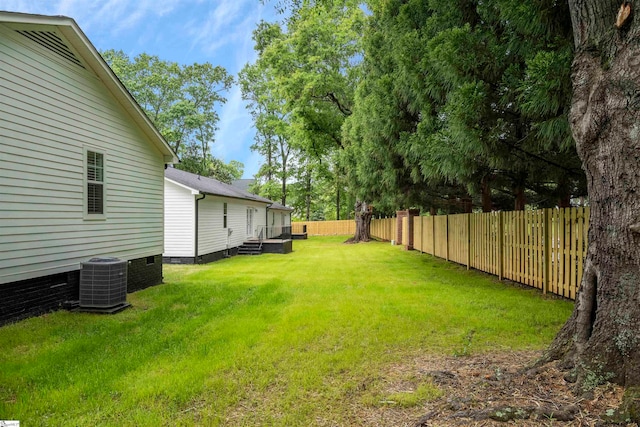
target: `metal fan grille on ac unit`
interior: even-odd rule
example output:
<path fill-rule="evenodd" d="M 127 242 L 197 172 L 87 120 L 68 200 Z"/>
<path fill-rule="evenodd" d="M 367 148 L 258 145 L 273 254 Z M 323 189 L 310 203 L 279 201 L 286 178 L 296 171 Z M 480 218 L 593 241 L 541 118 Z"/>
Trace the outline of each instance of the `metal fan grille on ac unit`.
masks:
<path fill-rule="evenodd" d="M 87 262 L 82 263 L 82 268 L 80 274 L 80 288 L 79 286 L 80 307 L 105 308 L 113 307 L 126 302 L 127 280 L 127 262 L 114 258 L 93 258 Z"/>

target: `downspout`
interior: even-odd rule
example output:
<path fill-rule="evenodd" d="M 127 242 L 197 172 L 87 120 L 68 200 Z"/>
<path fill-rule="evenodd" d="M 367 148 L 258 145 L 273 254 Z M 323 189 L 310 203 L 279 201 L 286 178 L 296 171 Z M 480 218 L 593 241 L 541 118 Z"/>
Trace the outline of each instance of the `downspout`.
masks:
<path fill-rule="evenodd" d="M 202 200 L 206 197 L 206 194 L 202 194 L 202 198 L 196 198 L 195 201 L 195 251 L 194 264 L 198 264 L 198 246 L 199 226 L 199 204 L 198 202 Z"/>

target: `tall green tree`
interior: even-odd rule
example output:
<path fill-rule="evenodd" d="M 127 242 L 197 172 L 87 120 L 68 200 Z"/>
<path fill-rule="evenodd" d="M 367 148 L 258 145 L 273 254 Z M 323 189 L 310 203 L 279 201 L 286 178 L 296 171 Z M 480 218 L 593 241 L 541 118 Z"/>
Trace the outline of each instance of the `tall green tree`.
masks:
<path fill-rule="evenodd" d="M 233 85 L 233 77 L 223 68 L 209 63 L 185 65 L 163 60 L 158 57 L 144 53 L 131 58 L 122 51 L 107 50 L 100 53 L 182 160 L 177 167 L 207 176 L 213 176 L 228 182 L 236 176 L 242 175 L 243 164 L 237 162 L 225 163 L 211 155 L 210 148 L 215 139 L 215 134 L 219 118 L 216 108 L 227 101 L 222 94 Z"/>
<path fill-rule="evenodd" d="M 571 52 L 569 10 L 556 2 L 518 2 L 517 12 L 503 12 L 517 6 L 508 1 L 470 2 L 461 0 L 453 3 L 387 0 L 369 4 L 372 12 L 364 39 L 363 80 L 357 89 L 354 113 L 344 128 L 350 142 L 349 170 L 360 191 L 371 193 L 378 203 L 440 208 L 456 205 L 462 208 L 470 198 L 485 209 L 523 207 L 526 194 L 534 204 L 548 206 L 579 192 L 584 182 L 567 123 L 569 93 L 566 89 Z M 386 185 L 380 186 L 374 176 L 381 176 Z M 542 81 L 546 90 L 536 89 Z"/>
<path fill-rule="evenodd" d="M 290 130 L 289 116 L 286 111 L 285 100 L 279 90 L 276 77 L 266 63 L 258 61 L 254 64 L 248 64 L 240 71 L 238 80 L 242 91 L 243 99 L 247 101 L 247 107 L 251 113 L 256 131 L 255 141 L 250 149 L 261 154 L 264 161 L 256 175 L 258 182 L 253 189 L 263 196 L 275 200 L 279 200 L 283 205 L 287 205 L 287 185 L 292 175 L 293 159 L 295 150 L 290 142 Z M 279 25 L 262 22 L 254 32 L 255 49 L 261 55 L 271 43 L 284 37 Z"/>
<path fill-rule="evenodd" d="M 357 2 L 345 0 L 328 4 L 316 4 L 304 3 L 292 5 L 291 14 L 284 24 L 274 23 L 261 23 L 254 33 L 258 55 L 256 63 L 245 67 L 240 77 L 246 99 L 250 101 L 259 140 L 255 147 L 265 155 L 265 174 L 272 170 L 274 152 L 278 154 L 278 168 L 292 168 L 283 161 L 283 141 L 289 150 L 288 158 L 300 168 L 298 176 L 304 176 L 307 184 L 295 186 L 296 193 L 309 189 L 307 196 L 295 198 L 309 201 L 304 210 L 311 216 L 311 192 L 317 187 L 327 188 L 334 203 L 336 218 L 344 214 L 344 181 L 335 177 L 340 175 L 319 172 L 325 170 L 339 170 L 340 166 L 335 153 L 343 148 L 341 127 L 346 117 L 350 116 L 357 76 L 353 68 L 360 54 L 358 43 L 364 21 L 364 13 Z"/>

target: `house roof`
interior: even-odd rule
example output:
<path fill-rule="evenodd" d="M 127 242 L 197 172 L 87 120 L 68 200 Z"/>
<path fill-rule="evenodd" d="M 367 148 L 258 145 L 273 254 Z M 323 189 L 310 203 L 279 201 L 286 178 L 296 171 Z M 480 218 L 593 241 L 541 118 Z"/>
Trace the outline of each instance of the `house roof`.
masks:
<path fill-rule="evenodd" d="M 212 178 L 205 177 L 171 167 L 165 169 L 165 178 L 172 181 L 204 194 L 233 198 L 252 201 L 267 204 L 270 209 L 292 211 L 293 209 L 277 203 L 269 199 L 262 197 Z"/>
<path fill-rule="evenodd" d="M 249 187 L 257 181 L 254 179 L 240 179 L 238 180 L 234 180 L 231 185 L 236 188 L 240 189 L 246 192 L 249 192 Z M 292 211 L 294 209 L 276 202 L 271 201 L 270 209 L 275 210 Z"/>
<path fill-rule="evenodd" d="M 294 209 L 290 207 L 280 204 L 276 202 L 274 202 L 268 207 L 273 210 L 274 210 L 293 211 Z"/>
<path fill-rule="evenodd" d="M 249 191 L 249 187 L 256 182 L 255 181 L 254 179 L 237 179 L 239 180 L 234 180 L 232 183 L 233 186 L 241 189 L 245 191 Z"/>
<path fill-rule="evenodd" d="M 29 32 L 34 31 L 46 31 L 55 33 L 61 38 L 64 46 L 55 45 L 56 52 L 79 64 L 84 68 L 92 72 L 97 76 L 158 150 L 162 153 L 165 163 L 178 163 L 178 158 L 167 142 L 102 57 L 77 24 L 72 18 L 63 16 L 50 16 L 0 11 L 0 25 L 4 24 L 16 31 Z M 43 45 L 50 50 L 52 46 Z"/>

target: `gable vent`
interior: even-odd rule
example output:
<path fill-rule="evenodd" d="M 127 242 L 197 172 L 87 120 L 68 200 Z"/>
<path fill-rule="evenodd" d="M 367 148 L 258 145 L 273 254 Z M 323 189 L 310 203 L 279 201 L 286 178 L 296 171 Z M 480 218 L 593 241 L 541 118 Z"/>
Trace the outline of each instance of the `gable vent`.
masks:
<path fill-rule="evenodd" d="M 56 54 L 62 58 L 84 69 L 85 68 L 82 63 L 61 38 L 53 32 L 48 31 L 18 30 L 15 30 L 20 34 L 28 38 L 34 42 Z"/>

